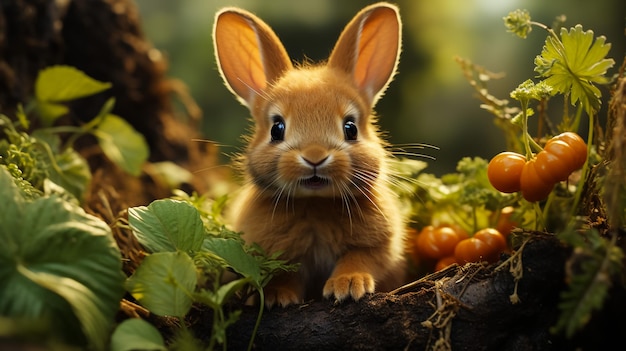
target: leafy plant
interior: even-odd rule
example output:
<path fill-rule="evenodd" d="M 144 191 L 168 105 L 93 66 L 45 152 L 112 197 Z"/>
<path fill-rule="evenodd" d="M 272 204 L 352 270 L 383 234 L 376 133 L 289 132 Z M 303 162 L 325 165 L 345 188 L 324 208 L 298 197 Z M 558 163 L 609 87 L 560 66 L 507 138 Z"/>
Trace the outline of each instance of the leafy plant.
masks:
<path fill-rule="evenodd" d="M 110 83 L 100 82 L 89 77 L 81 71 L 69 66 L 51 66 L 40 71 L 35 83 L 34 90 L 35 95 L 30 107 L 36 110 L 40 116 L 43 124 L 49 126 L 60 117 L 68 113 L 69 109 L 65 104 L 67 102 L 99 93 L 112 87 Z"/>
<path fill-rule="evenodd" d="M 73 144 L 76 139 L 85 134 L 94 134 L 106 156 L 130 174 L 139 175 L 142 165 L 148 157 L 148 148 L 143 136 L 134 130 L 127 122 L 111 113 L 114 103 L 113 98 L 107 101 L 97 116 L 90 122 L 80 127 L 70 126 L 51 126 L 56 119 L 69 111 L 64 103 L 100 92 L 109 88 L 110 84 L 97 81 L 87 76 L 83 72 L 67 66 L 53 66 L 44 70 L 39 74 L 35 84 L 35 97 L 25 110 L 17 109 L 16 122 L 4 115 L 0 115 L 0 164 L 5 165 L 23 190 L 34 195 L 43 193 L 44 180 L 49 179 L 81 201 L 91 179 L 91 174 L 85 159 L 74 150 Z M 31 120 L 38 120 L 45 127 L 30 130 Z M 69 133 L 70 135 L 64 142 L 60 135 Z M 33 112 L 33 116 L 28 117 L 27 112 Z"/>
<path fill-rule="evenodd" d="M 225 308 L 234 296 L 239 295 L 239 301 L 245 300 L 253 289 L 260 294 L 259 321 L 263 310 L 263 287 L 277 271 L 294 271 L 295 267 L 277 259 L 277 255 L 268 257 L 256 246 L 245 245 L 239 234 L 228 230 L 215 221 L 215 213 L 200 211 L 192 205 L 201 203 L 189 196 L 188 201 L 172 199 L 155 200 L 150 205 L 130 208 L 128 212 L 128 224 L 141 244 L 151 252 L 127 281 L 127 288 L 136 300 L 153 313 L 163 316 L 172 316 L 182 321 L 194 303 L 206 305 L 214 311 L 211 337 L 207 346 L 209 350 L 220 344 L 227 349 L 226 328 L 236 321 L 240 312 L 236 309 L 227 314 Z M 173 342 L 199 344 L 188 340 L 190 333 L 183 330 Z M 115 331 L 119 338 L 128 339 L 127 330 Z M 225 277 L 231 270 L 236 273 L 227 283 L 223 283 Z M 146 336 L 145 343 L 152 343 L 154 339 Z M 145 333 L 152 333 L 152 329 L 144 328 Z M 185 329 L 185 324 L 181 322 L 181 328 Z"/>
<path fill-rule="evenodd" d="M 575 247 L 574 253 L 568 261 L 567 278 L 569 285 L 569 289 L 562 292 L 559 307 L 562 312 L 560 317 L 553 329 L 554 332 L 564 332 L 567 337 L 572 337 L 576 332 L 587 324 L 591 318 L 593 311 L 601 309 L 612 285 L 612 277 L 617 276 L 623 268 L 622 264 L 624 257 L 622 250 L 616 246 L 614 241 L 609 241 L 602 238 L 596 230 L 589 230 L 583 233 L 572 231 L 565 231 L 559 234 L 561 239 Z"/>
<path fill-rule="evenodd" d="M 143 137 L 118 117 L 111 114 L 113 100 L 108 101 L 94 120 L 81 127 L 65 126 L 53 126 L 56 120 L 69 111 L 65 103 L 109 89 L 110 84 L 96 81 L 72 67 L 56 66 L 41 71 L 35 83 L 35 96 L 25 109 L 18 107 L 14 120 L 0 113 L 0 196 L 3 200 L 0 206 L 0 279 L 0 315 L 11 324 L 32 326 L 2 333 L 2 337 L 15 338 L 37 335 L 46 337 L 42 342 L 51 347 L 58 343 L 97 350 L 107 349 L 115 314 L 118 310 L 123 291 L 124 274 L 121 269 L 121 255 L 108 226 L 101 220 L 86 213 L 79 205 L 91 179 L 91 173 L 86 161 L 73 147 L 74 140 L 87 132 L 97 136 L 105 153 L 127 171 L 137 174 L 147 155 L 147 148 Z M 70 134 L 66 139 L 61 138 L 62 134 Z M 31 129 L 31 124 L 43 127 Z"/>
<path fill-rule="evenodd" d="M 36 132 L 44 134 L 51 134 L 70 133 L 71 135 L 62 147 L 63 150 L 71 148 L 74 141 L 79 137 L 86 134 L 92 134 L 96 137 L 103 152 L 110 160 L 132 175 L 140 175 L 141 167 L 148 157 L 149 151 L 144 137 L 122 118 L 111 113 L 114 106 L 114 99 L 107 100 L 96 117 L 88 123 L 81 126 L 62 126 L 50 127 L 58 118 L 70 111 L 64 103 L 103 92 L 111 87 L 110 83 L 100 82 L 69 66 L 52 66 L 41 71 L 35 82 L 35 95 L 33 101 L 27 106 L 27 111 L 33 110 L 38 113 L 44 127 Z"/>
<path fill-rule="evenodd" d="M 549 32 L 542 51 L 535 59 L 535 71 L 542 80 L 536 83 L 529 79 L 522 83 L 509 95 L 520 103 L 519 113 L 514 115 L 506 100 L 500 100 L 489 94 L 483 80 L 473 78 L 483 76 L 484 69 L 474 65 L 465 60 L 458 60 L 472 84 L 479 92 L 485 108 L 496 116 L 498 125 L 503 127 L 510 151 L 523 153 L 525 158 L 534 162 L 536 155 L 545 152 L 540 143 L 554 135 L 538 135 L 534 137 L 529 133 L 529 119 L 536 114 L 530 103 L 537 100 L 544 112 L 548 100 L 559 93 L 577 107 L 575 118 L 571 118 L 566 105 L 558 128 L 560 132 L 579 131 L 584 111 L 589 118 L 589 132 L 587 136 L 587 159 L 580 174 L 572 184 L 561 182 L 549 192 L 549 198 L 543 203 L 524 201 L 518 197 L 512 204 L 517 208 L 520 228 L 553 229 L 563 241 L 574 247 L 574 253 L 568 261 L 568 289 L 561 293 L 561 317 L 552 331 L 563 332 L 569 338 L 589 321 L 592 311 L 601 308 L 612 280 L 622 269 L 623 252 L 615 244 L 615 238 L 608 240 L 594 230 L 582 230 L 580 218 L 576 215 L 583 213 L 580 207 L 584 182 L 588 177 L 592 165 L 598 161 L 594 148 L 594 119 L 601 106 L 601 93 L 597 85 L 607 84 L 612 80 L 605 75 L 615 62 L 605 57 L 611 48 L 602 35 L 593 40 L 594 33 L 590 30 L 584 31 L 581 24 L 569 29 L 561 28 L 558 36 L 554 30 L 543 24 L 532 21 L 529 13 L 523 9 L 508 14 L 504 19 L 506 29 L 525 39 L 535 25 Z"/>
<path fill-rule="evenodd" d="M 122 286 L 124 276 L 121 270 L 121 257 L 108 226 L 101 220 L 85 213 L 79 206 L 56 195 L 27 198 L 14 182 L 6 167 L 0 167 L 0 222 L 0 282 L 0 315 L 19 321 L 43 322 L 51 337 L 60 338 L 63 343 L 105 350 L 113 323 L 113 316 L 117 312 L 123 291 Z"/>
<path fill-rule="evenodd" d="M 455 224 L 460 226 L 469 233 L 475 233 L 478 229 L 493 225 L 494 218 L 492 214 L 513 202 L 515 198 L 513 195 L 500 193 L 490 185 L 487 175 L 487 161 L 479 157 L 464 157 L 457 164 L 457 172 L 444 175 L 440 178 L 428 173 L 418 175 L 416 181 L 419 186 L 416 193 L 417 200 L 413 204 L 413 217 L 417 225 L 432 224 L 436 226 L 443 224 Z"/>

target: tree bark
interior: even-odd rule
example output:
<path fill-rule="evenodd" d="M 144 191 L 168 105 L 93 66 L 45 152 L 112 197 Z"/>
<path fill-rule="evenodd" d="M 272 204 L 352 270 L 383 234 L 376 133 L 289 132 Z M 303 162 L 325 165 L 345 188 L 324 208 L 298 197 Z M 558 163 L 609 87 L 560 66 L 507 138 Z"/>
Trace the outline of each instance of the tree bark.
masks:
<path fill-rule="evenodd" d="M 167 63 L 163 55 L 148 41 L 143 32 L 138 11 L 132 0 L 21 0 L 23 1 L 0 1 L 0 112 L 14 119 L 18 105 L 26 106 L 33 97 L 35 81 L 40 70 L 53 65 L 70 65 L 82 71 L 92 78 L 113 84 L 111 88 L 101 93 L 74 101 L 69 105 L 70 113 L 56 121 L 56 125 L 81 125 L 94 118 L 108 98 L 115 97 L 113 113 L 123 118 L 144 136 L 149 146 L 151 162 L 169 161 L 191 171 L 212 169 L 217 164 L 219 151 L 213 144 L 194 141 L 193 138 L 201 139 L 199 128 L 201 113 L 187 92 L 184 84 L 167 76 Z M 100 151 L 94 138 L 81 137 L 75 146 L 87 159 L 94 175 L 93 188 L 88 204 L 102 188 L 109 189 L 110 197 L 124 199 L 113 211 L 130 206 L 142 205 L 171 194 L 169 186 L 150 174 L 149 169 L 140 177 L 131 177 L 109 162 Z M 201 176 L 195 176 L 189 183 L 181 186 L 185 191 L 203 193 L 210 189 L 211 182 L 223 176 L 215 171 L 204 171 Z M 176 94 L 185 98 L 187 111 L 176 111 L 171 100 Z"/>

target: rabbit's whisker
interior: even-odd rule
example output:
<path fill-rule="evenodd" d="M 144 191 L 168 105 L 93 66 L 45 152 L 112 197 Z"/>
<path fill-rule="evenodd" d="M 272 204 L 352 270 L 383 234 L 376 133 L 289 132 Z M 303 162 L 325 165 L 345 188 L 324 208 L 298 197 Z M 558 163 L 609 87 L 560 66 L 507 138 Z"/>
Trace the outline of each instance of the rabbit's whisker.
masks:
<path fill-rule="evenodd" d="M 351 197 L 353 200 L 353 196 L 350 192 L 347 186 L 342 182 L 337 186 L 338 192 L 339 190 L 341 200 L 347 214 L 350 225 L 350 233 L 352 233 L 353 225 L 353 221 L 352 212 L 350 204 Z M 355 204 L 359 213 L 361 212 L 357 202 Z"/>
<path fill-rule="evenodd" d="M 371 188 L 372 184 L 372 179 L 369 177 L 365 177 L 364 174 L 365 172 L 361 170 L 358 170 L 354 173 L 353 178 L 361 181 L 368 186 L 364 188 L 359 186 L 356 182 L 351 179 L 350 181 L 361 194 L 372 204 L 383 217 L 383 218 L 387 219 L 387 217 L 377 204 L 378 194 L 372 192 Z"/>
<path fill-rule="evenodd" d="M 393 154 L 395 156 L 405 156 L 409 157 L 422 158 L 432 160 L 436 160 L 436 157 L 430 155 L 415 153 L 403 151 L 394 151 Z"/>
<path fill-rule="evenodd" d="M 396 149 L 403 149 L 407 148 L 412 149 L 410 148 L 417 149 L 423 149 L 427 148 L 435 150 L 440 150 L 440 148 L 434 145 L 421 143 L 404 143 L 402 144 L 394 144 L 389 147 L 393 150 Z"/>
<path fill-rule="evenodd" d="M 250 85 L 245 81 L 238 77 L 237 79 L 242 83 L 249 89 L 255 93 L 258 96 L 267 101 L 270 101 L 270 96 L 261 91 L 260 91 L 256 89 Z"/>
<path fill-rule="evenodd" d="M 218 164 L 220 165 L 215 165 L 207 167 L 205 167 L 193 170 L 191 173 L 196 174 L 205 172 L 213 170 L 220 168 L 226 168 L 235 169 L 235 166 L 231 164 Z"/>

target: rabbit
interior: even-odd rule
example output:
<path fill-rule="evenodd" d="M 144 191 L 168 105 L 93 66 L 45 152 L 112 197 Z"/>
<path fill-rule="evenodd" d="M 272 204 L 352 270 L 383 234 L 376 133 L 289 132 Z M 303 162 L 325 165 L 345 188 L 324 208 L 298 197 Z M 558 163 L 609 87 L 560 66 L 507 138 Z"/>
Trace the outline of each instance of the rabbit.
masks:
<path fill-rule="evenodd" d="M 401 50 L 401 23 L 398 7 L 387 3 L 378 3 L 363 8 L 345 27 L 326 62 L 293 64 L 280 40 L 269 26 L 250 12 L 230 7 L 217 12 L 213 32 L 214 48 L 219 71 L 227 87 L 251 113 L 254 126 L 239 162 L 246 181 L 231 208 L 233 229 L 241 232 L 246 242 L 259 244 L 267 253 L 282 252 L 281 258 L 300 265 L 298 271 L 275 276 L 264 289 L 266 307 L 300 304 L 311 299 L 333 298 L 339 302 L 351 297 L 355 302 L 366 294 L 393 289 L 404 281 L 405 223 L 396 195 L 391 188 L 390 153 L 377 124 L 373 108 L 395 75 Z"/>

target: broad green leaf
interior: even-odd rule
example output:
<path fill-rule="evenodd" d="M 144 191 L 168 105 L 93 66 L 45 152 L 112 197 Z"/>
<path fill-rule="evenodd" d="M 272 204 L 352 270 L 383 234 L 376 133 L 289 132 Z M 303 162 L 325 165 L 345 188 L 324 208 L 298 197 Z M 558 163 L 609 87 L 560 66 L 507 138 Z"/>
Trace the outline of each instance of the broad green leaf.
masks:
<path fill-rule="evenodd" d="M 252 278 L 255 283 L 260 284 L 261 278 L 261 269 L 257 260 L 245 251 L 240 241 L 231 239 L 209 237 L 204 240 L 203 249 L 210 251 L 223 259 L 227 264 L 230 267 L 243 276 Z"/>
<path fill-rule="evenodd" d="M 151 252 L 171 252 L 179 250 L 186 251 L 196 251 L 200 249 L 205 235 L 204 228 L 199 212 L 189 203 L 182 201 L 170 199 L 155 200 L 148 207 L 142 206 L 129 208 L 128 213 L 130 227 L 140 243 Z"/>
<path fill-rule="evenodd" d="M 65 102 L 99 93 L 111 87 L 111 83 L 102 82 L 95 80 L 76 68 L 69 66 L 51 66 L 40 71 L 35 83 L 35 96 L 37 100 L 45 102 Z"/>
<path fill-rule="evenodd" d="M 24 200 L 5 169 L 0 169 L 0 226 L 0 282 L 0 315 L 16 318 L 29 318 L 35 320 L 50 320 L 54 333 L 67 342 L 77 345 L 88 343 L 92 349 L 101 350 L 105 348 L 114 316 L 119 308 L 119 301 L 123 294 L 123 275 L 120 253 L 112 237 L 109 227 L 101 220 L 84 212 L 80 207 L 54 196 L 38 198 L 32 201 Z"/>
<path fill-rule="evenodd" d="M 97 137 L 100 146 L 107 157 L 125 171 L 133 175 L 140 175 L 142 166 L 149 156 L 149 149 L 146 141 L 142 134 L 138 133 L 130 124 L 120 117 L 112 114 L 106 116 L 93 133 Z"/>
<path fill-rule="evenodd" d="M 111 340 L 110 351 L 131 351 L 135 350 L 158 351 L 166 351 L 164 340 L 158 329 L 151 324 L 144 320 L 135 318 L 123 321 L 114 331 Z"/>
<path fill-rule="evenodd" d="M 162 252 L 149 255 L 143 261 L 132 276 L 128 278 L 126 286 L 128 291 L 145 307 L 153 313 L 163 316 L 172 316 L 183 318 L 191 308 L 192 302 L 192 296 L 197 284 L 197 277 L 195 265 L 189 255 L 181 251 L 176 252 Z"/>
<path fill-rule="evenodd" d="M 569 30 L 562 28 L 560 34 L 561 41 L 551 35 L 547 38 L 541 54 L 535 58 L 535 71 L 541 76 L 546 78 L 545 83 L 553 87 L 555 93 L 570 94 L 570 99 L 573 106 L 579 101 L 589 115 L 600 110 L 601 100 L 601 92 L 594 84 L 605 84 L 610 81 L 605 75 L 607 70 L 614 65 L 614 60 L 605 58 L 612 46 L 605 42 L 606 38 L 602 36 L 597 37 L 594 43 L 592 30 L 584 31 L 581 25 L 577 25 Z"/>

